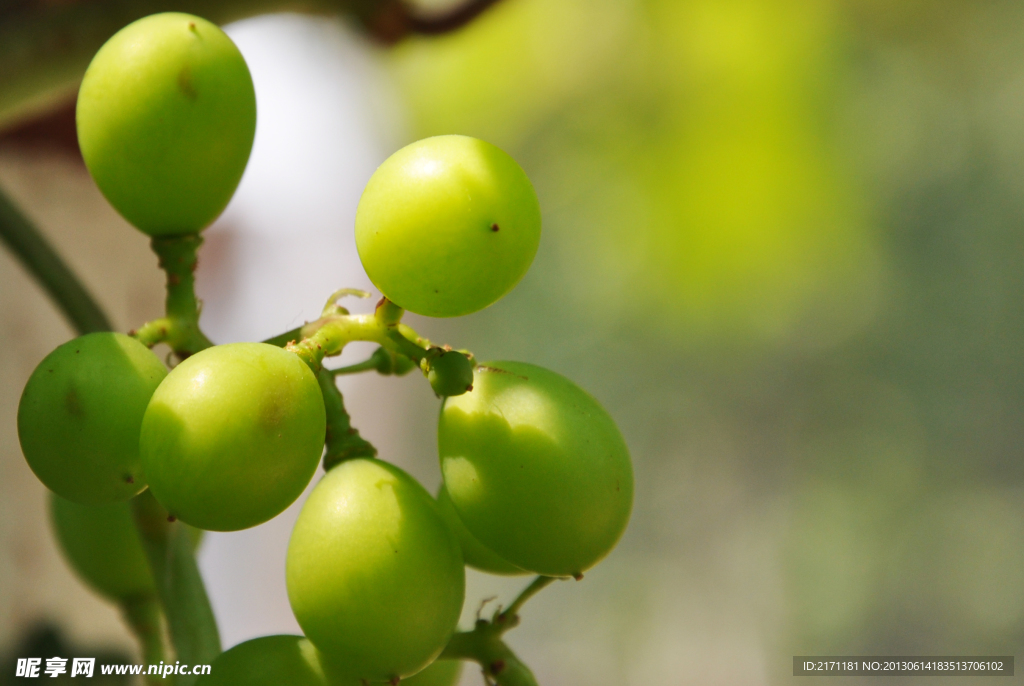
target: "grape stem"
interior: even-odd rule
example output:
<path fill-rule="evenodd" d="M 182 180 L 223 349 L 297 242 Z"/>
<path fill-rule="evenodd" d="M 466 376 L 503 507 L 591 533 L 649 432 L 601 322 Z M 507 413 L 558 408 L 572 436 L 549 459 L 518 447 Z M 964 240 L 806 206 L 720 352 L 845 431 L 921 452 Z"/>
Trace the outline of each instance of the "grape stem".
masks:
<path fill-rule="evenodd" d="M 503 634 L 518 625 L 520 621 L 518 612 L 529 599 L 558 578 L 539 575 L 527 588 L 522 591 L 508 608 L 496 610 L 491 620 L 478 619 L 473 630 L 455 633 L 438 659 L 457 659 L 473 661 L 480 665 L 486 682 L 500 686 L 537 686 L 536 679 L 530 670 L 514 653 L 502 639 Z"/>
<path fill-rule="evenodd" d="M 410 370 L 412 365 L 405 353 L 422 360 L 429 353 L 403 338 L 406 344 L 397 344 L 393 340 L 388 347 L 384 347 L 393 332 L 397 330 L 403 311 L 384 299 L 378 305 L 374 315 L 352 315 L 345 309 L 337 305 L 337 300 L 345 296 L 369 297 L 369 292 L 353 289 L 340 289 L 331 295 L 323 309 L 321 319 L 264 341 L 269 344 L 282 346 L 300 356 L 316 374 L 324 402 L 327 420 L 323 466 L 326 471 L 346 460 L 357 458 L 374 458 L 377 454 L 376 448 L 362 437 L 352 425 L 334 377 L 340 375 L 375 370 L 382 374 L 403 374 Z M 383 344 L 367 361 L 334 370 L 325 369 L 322 365 L 323 357 L 339 354 L 347 343 L 354 340 L 373 340 Z"/>
<path fill-rule="evenodd" d="M 354 374 L 369 371 L 377 370 L 379 366 L 376 359 L 371 357 L 359 363 L 343 367 L 328 370 L 331 375 L 337 377 L 337 376 Z"/>
<path fill-rule="evenodd" d="M 79 334 L 112 330 L 112 326 L 103 311 L 68 266 L 32 223 L 1 190 L 0 193 L 0 239 L 46 291 L 68 321 Z"/>
<path fill-rule="evenodd" d="M 197 252 L 202 243 L 200 234 L 184 234 L 172 236 L 154 237 L 151 242 L 152 248 L 158 257 L 160 267 L 167 275 L 165 316 L 147 323 L 130 334 L 149 347 L 162 343 L 168 344 L 180 360 L 213 345 L 200 329 L 198 321 L 201 308 L 194 291 L 194 272 L 198 261 Z"/>
<path fill-rule="evenodd" d="M 530 670 L 514 653 L 501 638 L 501 629 L 486 620 L 478 620 L 476 627 L 472 631 L 455 633 L 438 659 L 457 659 L 477 662 L 481 667 L 486 682 L 499 686 L 538 686 L 536 679 Z"/>
<path fill-rule="evenodd" d="M 158 598 L 150 595 L 146 595 L 120 601 L 121 612 L 125 620 L 139 641 L 144 664 L 154 665 L 166 660 L 162 631 L 162 612 Z M 165 683 L 163 678 L 159 675 L 146 675 L 146 681 L 151 684 Z"/>
<path fill-rule="evenodd" d="M 210 664 L 221 652 L 220 638 L 210 604 L 193 554 L 191 537 L 182 522 L 170 522 L 167 514 L 148 490 L 131 500 L 133 514 L 140 537 L 156 583 L 157 591 L 166 615 L 169 631 L 176 653 L 176 659 L 186 664 Z M 176 686 L 192 686 L 197 678 L 193 675 L 177 675 Z"/>
<path fill-rule="evenodd" d="M 336 386 L 334 377 L 328 370 L 322 369 L 316 374 L 324 400 L 327 420 L 325 443 L 326 449 L 323 461 L 325 471 L 345 460 L 363 457 L 372 458 L 377 455 L 377 450 L 373 445 L 360 436 L 357 430 L 351 426 L 351 420 L 344 406 L 342 395 Z"/>
<path fill-rule="evenodd" d="M 169 521 L 167 514 L 148 490 L 133 499 L 133 514 L 156 584 L 177 659 L 186 664 L 210 664 L 221 652 L 219 632 L 194 555 L 188 532 L 180 522 Z M 197 252 L 203 240 L 197 233 L 153 238 L 151 244 L 167 277 L 166 284 L 165 316 L 144 325 L 130 334 L 149 347 L 161 342 L 167 343 L 180 360 L 213 345 L 199 328 L 200 303 L 194 293 L 194 273 L 197 263 Z M 197 677 L 193 675 L 177 675 L 176 686 L 192 686 Z"/>
<path fill-rule="evenodd" d="M 518 623 L 518 612 L 528 600 L 549 585 L 558 579 L 558 577 L 542 576 L 537 577 L 533 582 L 522 591 L 508 608 L 503 611 L 499 609 L 494 618 L 495 623 L 502 624 L 513 621 Z"/>
<path fill-rule="evenodd" d="M 354 315 L 341 310 L 336 313 L 329 313 L 299 329 L 300 341 L 291 340 L 285 348 L 298 355 L 317 373 L 322 367 L 324 357 L 338 355 L 349 342 L 356 341 L 376 342 L 391 352 L 408 357 L 419 364 L 431 356 L 431 348 L 422 346 L 423 340 L 407 327 L 399 325 L 404 310 L 383 297 L 372 315 Z M 324 310 L 330 312 L 330 306 Z"/>
<path fill-rule="evenodd" d="M 335 381 L 336 375 L 375 370 L 382 374 L 405 374 L 417 363 L 426 374 L 432 360 L 445 350 L 437 347 L 400 322 L 405 311 L 384 297 L 379 301 L 372 315 L 353 315 L 336 303 L 343 296 L 368 297 L 368 293 L 354 289 L 340 289 L 330 296 L 318 320 L 269 339 L 265 343 L 281 346 L 300 357 L 316 375 L 321 389 L 327 417 L 326 448 L 323 464 L 325 471 L 346 460 L 362 457 L 375 457 L 378 451 L 353 428 Z M 353 341 L 377 342 L 382 346 L 367 361 L 332 371 L 323 367 L 323 358 L 340 354 L 346 345 Z"/>
<path fill-rule="evenodd" d="M 402 376 L 408 373 L 417 365 L 407 357 L 393 352 L 383 347 L 378 347 L 369 358 L 362 362 L 344 367 L 328 370 L 332 375 L 336 376 L 353 374 L 368 371 L 376 371 L 382 375 L 389 375 Z"/>
<path fill-rule="evenodd" d="M 335 375 L 373 369 L 387 373 L 398 366 L 392 356 L 383 357 L 377 353 L 365 362 L 332 372 L 321 365 L 324 357 L 340 354 L 347 343 L 358 340 L 378 342 L 389 352 L 411 358 L 418 361 L 425 358 L 428 353 L 401 335 L 397 329 L 404 310 L 384 299 L 379 302 L 373 315 L 353 315 L 336 304 L 337 299 L 347 295 L 367 297 L 367 293 L 353 289 L 342 289 L 332 294 L 324 308 L 322 318 L 264 342 L 272 344 L 282 345 L 305 361 L 317 376 L 325 406 L 327 421 L 323 466 L 326 471 L 346 460 L 363 457 L 370 458 L 377 456 L 377 449 L 362 437 L 351 424 L 350 417 L 345 409 L 342 395 L 336 386 Z"/>

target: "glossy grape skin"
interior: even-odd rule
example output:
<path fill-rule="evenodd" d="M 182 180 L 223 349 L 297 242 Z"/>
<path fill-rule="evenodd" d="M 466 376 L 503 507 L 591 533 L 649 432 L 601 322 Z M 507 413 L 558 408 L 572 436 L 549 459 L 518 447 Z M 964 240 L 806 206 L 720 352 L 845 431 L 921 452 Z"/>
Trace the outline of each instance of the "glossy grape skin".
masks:
<path fill-rule="evenodd" d="M 85 163 L 104 196 L 130 223 L 151 236 L 197 232 L 210 224 L 224 209 L 238 185 L 249 156 L 255 132 L 256 106 L 252 79 L 242 55 L 225 33 L 208 21 L 192 15 L 168 12 L 145 17 L 123 28 L 103 45 L 88 67 L 79 91 L 76 113 L 78 139 Z"/>
<path fill-rule="evenodd" d="M 525 275 L 539 246 L 541 218 L 537 197 L 525 173 L 510 156 L 489 143 L 471 137 L 450 135 L 420 140 L 394 153 L 374 172 L 361 197 L 355 223 L 356 246 L 370 280 L 389 300 L 414 313 L 437 317 L 461 316 L 484 308 L 508 293 Z"/>
<path fill-rule="evenodd" d="M 303 636 L 276 635 L 256 638 L 237 645 L 217 657 L 211 665 L 210 673 L 199 678 L 196 686 L 359 686 L 357 682 L 336 678 L 323 661 L 322 655 L 310 641 Z"/>
<path fill-rule="evenodd" d="M 106 597 L 118 601 L 154 595 L 156 591 L 153 578 L 133 520 L 131 502 L 123 502 L 100 505 L 84 505 L 72 502 L 50 493 L 50 519 L 57 541 L 68 563 L 87 584 Z M 194 545 L 198 545 L 202 535 L 202 530 L 190 528 L 189 532 Z M 142 498 L 151 497 L 147 491 L 136 497 Z"/>
<path fill-rule="evenodd" d="M 65 498 L 79 503 L 100 504 L 127 500 L 145 488 L 138 447 L 139 434 L 144 412 L 153 393 L 167 373 L 163 363 L 141 343 L 123 334 L 101 332 L 88 334 L 64 343 L 44 358 L 33 372 L 21 396 L 17 418 L 19 439 L 27 462 L 38 478 L 51 490 Z"/>
<path fill-rule="evenodd" d="M 564 576 L 580 574 L 601 560 L 615 545 L 628 523 L 633 497 L 633 474 L 627 447 L 613 420 L 596 400 L 566 378 L 538 366 L 516 362 L 491 362 L 478 366 L 472 391 L 444 401 L 437 434 L 444 483 L 462 522 L 481 543 L 515 566 L 543 575 Z"/>
<path fill-rule="evenodd" d="M 400 682 L 403 686 L 455 686 L 458 682 L 462 672 L 463 664 L 460 660 L 437 660 L 420 672 L 411 677 L 404 679 Z"/>
<path fill-rule="evenodd" d="M 459 544 L 437 511 L 432 498 L 414 479 L 393 465 L 374 459 L 352 459 L 333 467 L 315 488 L 300 513 L 290 540 L 286 563 L 287 590 L 292 609 L 305 634 L 337 668 L 353 678 L 375 682 L 410 675 L 424 668 L 441 652 L 455 629 L 464 599 L 465 569 Z"/>
<path fill-rule="evenodd" d="M 438 509 L 449 526 L 456 535 L 462 549 L 466 565 L 478 570 L 498 575 L 513 576 L 523 575 L 530 573 L 513 565 L 485 546 L 466 528 L 459 517 L 443 484 L 441 485 L 437 497 Z"/>
<path fill-rule="evenodd" d="M 325 438 L 325 412 L 321 392 L 312 371 L 294 354 L 264 343 L 235 343 L 208 348 L 186 359 L 169 374 L 153 395 L 142 423 L 140 445 L 143 467 L 154 496 L 174 517 L 206 530 L 231 531 L 255 526 L 277 515 L 299 496 L 316 471 Z"/>

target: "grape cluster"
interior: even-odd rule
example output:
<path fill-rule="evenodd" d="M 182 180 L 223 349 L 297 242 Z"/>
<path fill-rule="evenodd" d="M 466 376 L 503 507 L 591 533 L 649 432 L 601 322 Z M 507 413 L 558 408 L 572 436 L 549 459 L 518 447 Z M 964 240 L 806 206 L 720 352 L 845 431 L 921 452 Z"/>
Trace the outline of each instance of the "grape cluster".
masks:
<path fill-rule="evenodd" d="M 374 315 L 352 315 L 331 299 L 321 319 L 278 341 L 205 346 L 205 337 L 178 335 L 185 329 L 197 331 L 197 313 L 181 311 L 181 280 L 168 265 L 168 315 L 131 335 L 91 333 L 61 345 L 42 361 L 25 387 L 18 410 L 19 437 L 28 464 L 53 494 L 53 525 L 71 564 L 100 592 L 117 600 L 153 593 L 154 584 L 127 501 L 140 497 L 197 530 L 236 531 L 265 522 L 293 503 L 313 477 L 322 454 L 327 471 L 304 504 L 289 542 L 286 563 L 288 597 L 305 637 L 273 636 L 242 643 L 218 658 L 204 684 L 334 684 L 396 683 L 451 685 L 459 674 L 458 661 L 438 658 L 453 639 L 464 599 L 465 565 L 496 574 L 578 578 L 612 550 L 627 525 L 634 493 L 629 452 L 614 422 L 596 400 L 566 378 L 535 365 L 503 361 L 478 364 L 472 354 L 428 343 L 399 322 L 403 310 L 436 317 L 460 316 L 485 308 L 510 291 L 526 272 L 539 245 L 541 222 L 537 198 L 527 176 L 513 159 L 489 143 L 462 136 L 439 136 L 414 143 L 392 155 L 372 176 L 358 206 L 355 242 L 369 277 L 384 296 Z M 249 155 L 255 124 L 255 100 L 250 75 L 238 50 L 218 27 L 190 14 L 166 13 L 141 19 L 120 31 L 97 53 L 82 82 L 76 118 L 84 159 L 100 190 L 127 220 L 154 239 L 154 249 L 191 241 L 221 212 L 234 191 Z M 384 460 L 350 427 L 331 373 L 321 362 L 352 340 L 372 340 L 382 346 L 362 368 L 397 374 L 419 367 L 442 402 L 437 430 L 442 485 L 435 499 L 411 476 Z M 149 348 L 156 342 L 169 342 L 181 361 L 169 372 Z M 503 659 L 483 665 L 492 677 L 506 667 Z"/>

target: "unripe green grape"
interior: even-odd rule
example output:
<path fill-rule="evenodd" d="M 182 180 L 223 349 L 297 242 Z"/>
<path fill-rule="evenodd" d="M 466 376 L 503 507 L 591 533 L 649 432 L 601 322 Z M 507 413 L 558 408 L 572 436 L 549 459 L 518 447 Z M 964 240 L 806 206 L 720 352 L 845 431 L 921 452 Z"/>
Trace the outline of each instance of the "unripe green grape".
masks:
<path fill-rule="evenodd" d="M 528 571 L 551 576 L 579 575 L 603 558 L 615 545 L 628 523 L 633 497 L 633 478 L 628 449 L 613 420 L 595 399 L 563 376 L 537 366 L 518 362 L 491 362 L 478 366 L 472 391 L 444 401 L 437 434 L 444 484 L 461 521 L 480 542 L 510 563 Z"/>
<path fill-rule="evenodd" d="M 275 635 L 253 639 L 237 645 L 217 657 L 211 665 L 210 673 L 199 678 L 196 686 L 359 686 L 358 682 L 336 678 L 324 662 L 320 653 L 310 641 L 303 636 Z"/>
<path fill-rule="evenodd" d="M 51 521 L 59 544 L 69 564 L 87 583 L 104 596 L 117 600 L 156 594 L 154 581 L 133 520 L 130 503 L 113 503 L 101 505 L 84 505 L 71 502 L 51 493 L 50 498 Z"/>
<path fill-rule="evenodd" d="M 224 209 L 238 185 L 249 156 L 255 132 L 256 106 L 252 79 L 242 55 L 225 33 L 208 21 L 192 15 L 168 12 L 142 18 L 119 31 L 101 47 L 86 71 L 79 91 L 76 113 L 78 138 L 84 161 L 104 196 L 130 223 L 151 236 L 198 232 L 210 224 Z"/>
<path fill-rule="evenodd" d="M 408 373 L 417 367 L 416 363 L 408 357 L 393 352 L 381 346 L 375 350 L 371 357 L 375 369 L 379 374 L 388 375 L 402 376 Z"/>
<path fill-rule="evenodd" d="M 50 511 L 51 523 L 61 549 L 69 564 L 87 584 L 106 597 L 120 601 L 156 594 L 156 587 L 134 522 L 131 502 L 123 502 L 98 505 L 84 505 L 71 502 L 50 492 Z M 194 546 L 201 540 L 203 531 L 188 527 Z M 136 498 L 152 498 L 147 490 Z"/>
<path fill-rule="evenodd" d="M 27 462 L 38 478 L 51 490 L 65 498 L 79 503 L 100 504 L 127 500 L 145 488 L 138 443 L 141 423 L 150 397 L 167 373 L 163 363 L 141 343 L 123 334 L 101 332 L 88 334 L 64 343 L 46 356 L 33 372 L 21 396 L 17 417 L 19 440 Z"/>
<path fill-rule="evenodd" d="M 431 361 L 427 377 L 430 384 L 436 395 L 440 397 L 456 396 L 464 393 L 472 386 L 474 374 L 474 366 L 467 356 L 456 351 L 445 351 Z"/>
<path fill-rule="evenodd" d="M 540 209 L 533 187 L 522 169 L 510 156 L 491 144 L 465 136 L 447 135 L 420 140 L 394 153 L 374 173 L 363 192 L 356 215 L 355 236 L 360 259 L 371 281 L 389 300 L 410 311 L 427 316 L 448 317 L 468 314 L 489 306 L 510 291 L 526 273 L 538 248 L 541 229 Z"/>
<path fill-rule="evenodd" d="M 491 574 L 511 576 L 523 575 L 530 573 L 513 565 L 485 546 L 466 528 L 459 517 L 443 484 L 442 484 L 437 496 L 438 509 L 449 526 L 456 535 L 462 549 L 466 565 Z"/>
<path fill-rule="evenodd" d="M 458 682 L 462 672 L 463 663 L 458 660 L 437 660 L 428 667 L 411 677 L 401 680 L 402 686 L 455 686 Z"/>
<path fill-rule="evenodd" d="M 415 674 L 437 657 L 455 630 L 464 598 L 465 570 L 458 542 L 438 512 L 432 498 L 412 477 L 393 465 L 374 459 L 352 459 L 332 468 L 313 490 L 300 513 L 290 540 L 286 563 L 287 590 L 292 609 L 305 634 L 337 668 L 352 678 L 375 682 Z"/>
<path fill-rule="evenodd" d="M 264 343 L 235 343 L 208 348 L 186 359 L 169 374 L 153 395 L 143 419 L 140 440 L 142 463 L 154 496 L 172 515 L 194 526 L 208 530 L 231 531 L 255 526 L 277 515 L 299 496 L 316 471 L 325 436 L 325 410 L 317 379 L 297 355 Z"/>

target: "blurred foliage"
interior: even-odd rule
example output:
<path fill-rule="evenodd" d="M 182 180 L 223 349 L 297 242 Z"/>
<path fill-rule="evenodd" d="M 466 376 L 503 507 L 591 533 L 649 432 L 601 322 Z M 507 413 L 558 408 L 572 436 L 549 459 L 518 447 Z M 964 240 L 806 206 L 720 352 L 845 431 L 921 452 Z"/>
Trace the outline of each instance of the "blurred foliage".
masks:
<path fill-rule="evenodd" d="M 667 597 L 680 596 L 694 619 L 701 595 L 729 589 L 711 621 L 759 622 L 769 681 L 786 681 L 792 654 L 1014 654 L 1024 645 L 1024 307 L 1024 6 L 1010 2 L 839 0 L 508 0 L 457 36 L 400 44 L 388 60 L 411 111 L 413 135 L 464 133 L 494 141 L 519 159 L 537 186 L 546 219 L 537 265 L 508 300 L 470 319 L 458 338 L 483 356 L 530 359 L 573 376 L 605 403 L 622 424 L 636 461 L 638 491 L 634 520 L 619 552 L 627 561 L 618 592 L 631 600 L 615 614 L 631 638 L 604 655 L 635 683 L 665 681 L 674 671 L 657 672 L 651 646 L 680 646 L 704 629 L 655 620 Z"/>
<path fill-rule="evenodd" d="M 653 318 L 669 332 L 689 337 L 722 334 L 756 339 L 808 335 L 807 329 L 848 329 L 870 310 L 879 265 L 875 240 L 865 220 L 864 201 L 831 133 L 839 47 L 844 43 L 833 6 L 815 0 L 755 1 L 548 2 L 517 1 L 498 8 L 471 30 L 434 43 L 410 42 L 398 49 L 394 66 L 414 112 L 417 135 L 463 132 L 523 148 L 525 164 L 545 196 L 549 234 L 573 275 L 568 284 L 595 313 Z"/>

